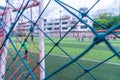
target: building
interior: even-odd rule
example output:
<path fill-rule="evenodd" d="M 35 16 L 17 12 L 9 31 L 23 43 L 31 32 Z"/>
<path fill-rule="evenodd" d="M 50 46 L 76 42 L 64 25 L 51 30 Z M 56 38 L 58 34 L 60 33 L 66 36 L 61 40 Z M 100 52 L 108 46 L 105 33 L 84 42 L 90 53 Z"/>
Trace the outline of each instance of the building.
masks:
<path fill-rule="evenodd" d="M 24 36 L 30 33 L 32 25 L 30 21 L 26 21 L 28 22 L 22 22 L 18 23 L 18 26 L 16 26 L 16 30 L 14 31 L 16 31 L 16 35 L 23 36 Z M 37 27 L 35 25 L 34 29 L 33 34 L 34 32 L 34 36 L 38 36 L 38 31 L 39 31 Z"/>
<path fill-rule="evenodd" d="M 44 18 L 44 29 L 45 33 L 49 35 L 50 36 L 59 37 L 60 34 L 63 35 L 73 27 L 78 21 L 77 19 L 68 15 L 65 15 L 61 16 L 61 18 L 51 18 L 53 17 L 49 18 L 51 17 L 47 18 Z M 31 22 L 25 22 L 23 23 L 18 23 L 18 25 L 16 29 L 20 34 L 21 32 L 21 35 L 24 35 L 29 33 L 30 32 Z M 80 32 L 81 31 L 82 32 L 86 31 L 90 31 L 90 30 L 87 26 L 80 22 L 72 29 L 71 33 Z M 39 31 L 36 26 L 34 30 L 34 35 L 38 36 L 36 35 L 38 35 L 38 31 Z M 88 20 L 85 18 L 83 19 L 87 24 L 92 25 L 92 23 Z"/>
<path fill-rule="evenodd" d="M 43 20 L 44 24 L 44 32 L 48 35 L 52 37 L 60 37 L 62 36 L 72 28 L 73 28 L 67 36 L 68 37 L 74 37 L 78 36 L 81 37 L 86 34 L 86 31 L 89 32 L 91 32 L 91 30 L 84 24 L 78 21 L 78 19 L 75 19 L 77 18 L 71 16 L 71 15 L 66 14 L 62 15 L 60 14 L 59 18 L 55 18 L 52 16 L 46 17 L 45 16 Z M 29 33 L 30 31 L 30 27 L 32 26 L 31 22 L 27 21 L 28 22 L 19 22 L 17 27 L 17 31 L 21 34 L 19 35 L 24 35 Z M 91 26 L 92 26 L 92 22 L 86 17 L 85 17 L 81 20 L 84 20 L 84 22 L 90 25 Z M 83 13 L 87 12 L 88 8 L 84 7 L 80 8 L 79 11 Z M 33 33 L 36 37 L 38 35 L 38 31 L 39 31 L 36 26 Z M 79 13 L 78 16 L 81 16 Z M 89 33 L 88 34 L 89 37 Z"/>

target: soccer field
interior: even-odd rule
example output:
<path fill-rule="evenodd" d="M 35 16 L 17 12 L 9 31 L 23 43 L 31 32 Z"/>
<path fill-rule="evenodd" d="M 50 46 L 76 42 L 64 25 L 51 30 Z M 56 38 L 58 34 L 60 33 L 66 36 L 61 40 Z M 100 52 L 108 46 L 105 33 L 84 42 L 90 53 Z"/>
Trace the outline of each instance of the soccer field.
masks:
<path fill-rule="evenodd" d="M 100 43 L 93 48 L 87 53 L 78 60 L 76 61 L 79 62 L 85 67 L 83 68 L 92 69 L 90 72 L 94 75 L 95 79 L 102 80 L 119 80 L 119 75 L 117 74 L 120 74 L 119 70 L 120 62 L 119 58 L 115 56 L 114 55 L 111 50 L 107 47 L 105 43 Z M 58 69 L 58 65 L 60 67 L 64 65 L 71 60 L 69 56 L 71 56 L 74 57 L 75 57 L 83 52 L 92 42 L 92 40 L 88 39 L 87 39 L 83 42 L 81 41 L 79 42 L 75 39 L 68 38 L 61 41 L 63 42 L 60 43 L 60 47 L 66 51 L 69 55 L 64 54 L 61 50 L 60 48 L 56 47 L 56 48 L 52 50 L 51 54 L 56 56 L 50 56 L 51 59 L 56 59 L 54 60 L 50 60 L 51 62 L 48 61 L 52 67 L 50 67 L 50 72 L 52 72 L 52 70 L 53 67 L 53 71 L 56 69 Z M 84 70 L 76 63 L 74 63 L 72 64 L 63 70 L 59 72 L 59 73 L 55 75 L 56 80 L 73 80 L 79 77 L 77 80 L 93 80 L 93 78 L 91 78 L 91 75 L 87 73 L 85 75 L 84 72 Z M 119 50 L 120 48 L 120 46 L 118 45 L 120 42 L 120 41 L 116 39 L 117 40 L 111 40 L 109 41 L 113 47 L 117 49 L 115 50 Z M 51 49 L 52 43 L 48 40 L 47 39 L 45 45 L 48 45 L 45 47 L 46 51 L 50 52 L 48 51 Z M 101 65 L 98 64 L 102 64 L 99 62 L 102 62 L 109 58 L 111 57 L 107 62 Z M 81 75 L 83 74 L 83 76 L 78 76 Z M 57 42 L 56 38 L 55 41 Z M 112 57 L 113 55 L 114 57 Z M 95 66 L 96 68 L 94 68 Z M 54 58 L 51 58 L 52 57 Z M 96 66 L 97 64 L 97 67 Z"/>
<path fill-rule="evenodd" d="M 56 74 L 51 77 L 50 79 L 53 80 L 73 80 L 79 77 L 77 80 L 94 80 L 94 78 L 100 80 L 119 80 L 120 76 L 119 78 L 120 71 L 119 73 L 120 65 L 120 61 L 118 57 L 114 56 L 114 52 L 113 54 L 104 43 L 99 43 L 101 44 L 96 45 L 87 53 L 77 60 L 77 62 L 75 62 L 70 65 Z M 50 75 L 52 73 L 60 68 L 71 61 L 85 50 L 92 42 L 92 40 L 90 39 L 85 39 L 84 42 L 80 41 L 78 43 L 77 39 L 73 38 L 65 38 L 60 42 L 59 46 L 55 46 L 54 48 L 54 43 L 51 41 L 47 39 L 45 39 L 45 55 L 49 53 L 49 55 L 45 58 L 46 68 L 46 76 Z M 38 38 L 36 38 L 34 39 L 35 43 L 33 44 L 32 45 L 31 41 L 28 41 L 29 49 L 30 53 L 31 51 L 33 55 L 37 60 L 38 53 L 37 55 L 38 51 L 37 49 L 38 43 Z M 115 50 L 119 50 L 120 48 L 118 44 L 120 43 L 120 41 L 116 39 L 117 40 L 112 40 L 108 41 L 117 49 Z M 32 58 L 30 54 L 28 56 L 29 59 L 26 61 L 32 70 L 33 67 L 35 66 L 32 66 L 37 64 L 29 61 L 33 59 Z M 14 65 L 14 67 L 12 70 L 14 73 L 18 67 L 16 66 L 18 65 Z M 90 74 L 86 73 L 84 73 L 84 69 L 89 69 Z M 111 57 L 110 60 L 109 60 L 104 63 L 100 63 L 102 62 L 108 58 Z M 58 42 L 59 39 L 54 39 L 53 38 L 54 42 Z M 17 72 L 19 73 L 15 76 L 18 77 L 21 72 Z M 22 62 L 18 60 L 18 61 L 22 66 Z M 7 74 L 6 76 L 8 76 L 5 78 L 12 76 Z M 11 63 L 9 59 L 8 64 L 8 65 Z M 19 45 L 17 42 L 16 45 L 17 46 L 19 47 Z M 23 70 L 25 71 L 27 70 L 24 70 L 24 66 L 23 65 Z M 38 75 L 35 71 L 36 76 L 38 76 Z M 24 76 L 20 78 L 21 80 Z M 32 64 L 32 65 L 30 64 L 31 62 Z M 62 51 L 63 50 L 65 51 Z M 83 76 L 80 76 L 81 75 Z"/>
<path fill-rule="evenodd" d="M 80 54 L 85 50 L 86 50 L 87 47 L 90 46 L 91 42 L 92 44 L 92 39 L 85 39 L 85 40 L 84 42 L 80 41 L 78 43 L 77 39 L 73 38 L 67 38 L 63 39 L 60 43 L 60 46 L 64 51 L 70 55 L 70 56 L 75 57 Z M 95 60 L 99 60 L 100 61 L 105 59 L 115 54 L 109 49 L 105 43 L 101 43 L 97 45 L 96 45 L 87 53 L 83 56 L 81 57 L 83 58 Z M 49 51 L 54 45 L 55 44 L 51 43 L 51 41 L 46 39 L 45 42 L 45 53 L 48 53 Z M 111 46 L 115 46 L 113 47 L 118 51 L 120 50 L 120 46 L 118 44 L 120 43 L 119 39 L 113 40 L 111 39 L 109 42 L 113 45 Z M 64 52 L 59 49 L 61 48 L 55 47 L 50 54 L 60 55 L 64 56 L 68 56 L 66 55 L 64 54 L 66 53 L 62 53 Z M 120 62 L 119 58 L 115 56 L 116 57 L 114 57 L 107 62 L 109 62 L 120 63 Z M 59 40 L 57 39 L 53 40 L 56 42 Z"/>
<path fill-rule="evenodd" d="M 105 63 L 100 66 L 92 70 L 91 72 L 97 79 L 98 80 L 119 80 L 120 76 L 119 78 L 120 71 L 119 73 L 120 66 L 119 68 L 120 65 L 107 63 Z M 74 63 L 72 64 L 55 75 L 50 79 L 59 80 L 73 80 L 79 75 L 83 73 L 84 73 L 84 72 L 80 66 L 76 63 Z M 66 57 L 58 56 L 54 56 L 53 55 L 49 56 L 46 60 L 46 69 L 48 72 L 49 73 L 53 72 L 55 70 L 59 68 L 57 67 L 60 67 L 69 61 L 70 61 L 70 59 Z M 82 59 L 78 60 L 78 62 L 79 62 L 85 66 L 86 68 L 90 68 L 99 63 L 99 62 L 87 60 L 80 60 Z M 76 80 L 95 80 L 87 73 L 78 79 Z"/>

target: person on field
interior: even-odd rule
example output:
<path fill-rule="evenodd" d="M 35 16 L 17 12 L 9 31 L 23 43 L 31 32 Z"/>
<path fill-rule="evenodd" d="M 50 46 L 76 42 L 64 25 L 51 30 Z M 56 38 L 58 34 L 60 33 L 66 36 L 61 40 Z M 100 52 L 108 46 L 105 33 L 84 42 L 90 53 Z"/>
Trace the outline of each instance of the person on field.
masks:
<path fill-rule="evenodd" d="M 113 39 L 115 40 L 117 38 L 114 34 Z"/>
<path fill-rule="evenodd" d="M 33 43 L 33 32 L 31 35 L 31 40 Z"/>
<path fill-rule="evenodd" d="M 27 39 L 25 39 L 24 48 L 25 53 L 24 54 L 23 59 L 26 60 L 27 60 L 28 54 L 28 48 Z"/>

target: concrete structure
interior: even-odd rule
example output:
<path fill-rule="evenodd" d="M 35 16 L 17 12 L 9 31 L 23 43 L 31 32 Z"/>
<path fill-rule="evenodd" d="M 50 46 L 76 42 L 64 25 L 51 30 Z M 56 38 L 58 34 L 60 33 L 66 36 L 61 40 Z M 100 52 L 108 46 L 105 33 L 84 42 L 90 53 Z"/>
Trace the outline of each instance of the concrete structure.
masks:
<path fill-rule="evenodd" d="M 60 17 L 59 18 L 49 17 L 43 17 L 45 18 L 41 20 L 44 20 L 44 32 L 50 36 L 53 37 L 60 37 L 62 36 L 74 26 L 78 21 L 78 20 L 70 15 L 67 14 L 61 15 L 61 11 L 60 13 Z M 82 32 L 86 34 L 86 32 L 91 32 L 89 28 L 84 24 L 80 22 L 72 29 L 72 31 L 66 36 L 69 37 L 74 37 L 79 35 L 77 34 Z M 17 31 L 17 32 L 21 33 L 18 35 L 24 35 L 29 33 L 30 32 L 31 22 L 27 21 L 28 22 L 19 22 L 17 28 L 16 27 Z M 91 26 L 92 26 L 92 22 L 86 17 L 84 17 L 83 20 L 88 24 Z M 33 35 L 34 33 L 34 36 L 38 36 L 38 32 L 39 30 L 36 26 L 34 29 Z M 85 8 L 80 8 L 80 10 L 79 8 L 80 12 L 84 13 L 82 12 L 87 12 L 88 8 L 84 7 Z M 78 16 L 81 16 L 79 13 Z M 83 37 L 83 34 L 82 35 Z"/>
<path fill-rule="evenodd" d="M 52 37 L 59 37 L 60 35 L 64 35 L 67 31 L 71 29 L 71 27 L 72 27 L 79 21 L 73 17 L 72 17 L 69 15 L 64 15 L 62 16 L 60 17 L 62 18 L 51 18 L 53 17 L 49 18 L 51 17 L 47 18 L 44 18 L 44 29 L 45 33 Z M 22 35 L 27 34 L 30 32 L 31 23 L 29 22 L 26 22 L 22 23 L 18 23 L 17 30 L 18 32 L 22 34 L 22 33 L 24 34 Z M 72 29 L 71 33 L 86 32 L 86 31 L 90 31 L 90 30 L 87 26 L 80 22 L 73 28 L 75 29 Z M 88 24 L 92 26 L 92 22 L 86 18 L 83 18 L 84 21 Z M 36 36 L 37 36 L 39 29 L 38 31 L 37 27 L 34 28 L 34 33 L 32 33 Z M 71 35 L 67 35 L 73 37 L 73 34 Z"/>
<path fill-rule="evenodd" d="M 53 33 L 55 32 L 58 33 L 56 32 L 60 33 L 58 32 L 65 33 L 66 32 L 78 22 L 78 20 L 73 17 L 72 17 L 68 15 L 65 15 L 61 17 L 61 21 L 60 22 L 60 18 L 52 19 L 54 18 L 48 18 L 44 19 L 45 32 L 48 33 Z M 87 26 L 80 22 L 76 25 L 76 26 L 72 31 L 76 32 L 75 31 L 77 32 L 82 31 L 90 31 L 90 30 Z M 93 24 L 87 19 L 85 17 L 83 20 L 87 23 L 91 25 Z"/>

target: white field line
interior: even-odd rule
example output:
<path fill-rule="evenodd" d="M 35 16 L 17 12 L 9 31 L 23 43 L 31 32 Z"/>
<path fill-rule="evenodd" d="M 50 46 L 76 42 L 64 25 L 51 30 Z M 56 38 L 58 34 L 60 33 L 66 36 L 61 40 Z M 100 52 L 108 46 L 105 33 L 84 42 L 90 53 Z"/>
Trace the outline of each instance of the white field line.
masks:
<path fill-rule="evenodd" d="M 80 60 L 82 60 L 94 62 L 98 62 L 98 63 L 102 61 L 96 60 L 88 59 L 84 58 L 80 58 Z M 115 65 L 119 65 L 120 67 L 120 64 L 118 63 L 110 62 L 106 62 L 104 63 Z M 57 55 L 53 54 L 55 55 L 51 54 L 52 56 L 61 57 L 69 58 L 70 57 L 59 55 Z M 74 58 L 74 57 L 73 56 L 73 58 Z"/>

